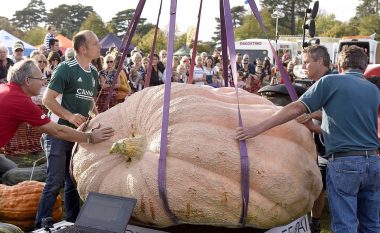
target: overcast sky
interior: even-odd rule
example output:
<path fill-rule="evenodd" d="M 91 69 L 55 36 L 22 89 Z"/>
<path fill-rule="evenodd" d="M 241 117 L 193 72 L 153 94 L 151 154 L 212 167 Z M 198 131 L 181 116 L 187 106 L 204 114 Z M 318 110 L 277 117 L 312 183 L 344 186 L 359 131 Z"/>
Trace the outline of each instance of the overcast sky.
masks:
<path fill-rule="evenodd" d="M 119 11 L 131 8 L 136 8 L 139 0 L 127 0 L 123 1 L 117 0 L 105 0 L 107 1 L 93 0 L 43 0 L 48 11 L 62 4 L 74 5 L 79 3 L 83 5 L 90 6 L 100 15 L 105 22 L 110 21 Z M 200 0 L 177 0 L 177 13 L 176 24 L 181 32 L 185 32 L 189 26 L 196 26 L 199 4 Z M 346 21 L 354 16 L 356 7 L 359 3 L 359 0 L 319 0 L 320 11 L 321 10 L 328 13 L 335 13 L 337 20 Z M 204 0 L 203 3 L 201 23 L 199 36 L 200 40 L 210 40 L 215 30 L 215 17 L 219 17 L 219 11 L 218 6 L 219 0 Z M 11 19 L 16 10 L 21 10 L 26 7 L 30 0 L 13 0 L 11 1 L 7 1 L 0 9 L 0 16 L 4 16 Z M 147 0 L 141 17 L 147 18 L 149 22 L 155 24 L 158 12 L 160 0 Z M 163 7 L 160 22 L 160 28 L 167 28 L 169 17 L 168 11 L 170 7 L 170 0 L 163 0 Z M 245 0 L 230 0 L 231 7 L 239 5 L 244 5 L 248 10 L 249 6 L 245 4 Z M 256 0 L 256 4 L 260 4 L 258 0 Z"/>

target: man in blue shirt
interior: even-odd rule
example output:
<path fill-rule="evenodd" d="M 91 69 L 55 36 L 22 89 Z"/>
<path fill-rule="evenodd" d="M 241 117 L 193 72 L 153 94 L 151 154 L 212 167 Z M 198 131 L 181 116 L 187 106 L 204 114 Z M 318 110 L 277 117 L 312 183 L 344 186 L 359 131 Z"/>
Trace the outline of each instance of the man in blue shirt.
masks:
<path fill-rule="evenodd" d="M 362 49 L 356 46 L 351 46 L 344 49 L 340 54 L 338 60 L 339 74 L 324 76 L 305 92 L 298 101 L 293 102 L 277 112 L 273 116 L 254 126 L 236 129 L 236 139 L 243 140 L 254 137 L 276 126 L 287 122 L 305 113 L 311 113 L 322 109 L 322 123 L 320 131 L 322 132 L 329 160 L 327 170 L 327 188 L 331 218 L 331 228 L 334 233 L 380 232 L 379 216 L 380 208 L 380 158 L 378 154 L 379 142 L 377 136 L 377 118 L 380 96 L 378 88 L 373 84 L 364 79 L 362 74 L 366 68 L 368 60 L 367 56 Z M 317 127 L 309 120 L 305 125 L 315 131 Z"/>

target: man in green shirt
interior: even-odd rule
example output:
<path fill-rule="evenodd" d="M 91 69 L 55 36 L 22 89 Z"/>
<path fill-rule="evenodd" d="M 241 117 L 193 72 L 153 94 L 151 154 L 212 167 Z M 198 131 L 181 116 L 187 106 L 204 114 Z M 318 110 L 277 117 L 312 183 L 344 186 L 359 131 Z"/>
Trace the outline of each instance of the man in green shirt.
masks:
<path fill-rule="evenodd" d="M 43 98 L 43 104 L 50 110 L 49 115 L 51 120 L 60 124 L 75 128 L 79 126 L 85 122 L 89 116 L 90 112 L 97 114 L 94 102 L 98 85 L 98 70 L 91 64 L 91 60 L 100 57 L 100 45 L 97 36 L 91 31 L 86 30 L 80 32 L 74 36 L 73 41 L 74 48 L 76 55 L 73 59 L 63 62 L 57 67 L 48 86 Z M 64 183 L 64 201 L 66 212 L 66 221 L 71 222 L 75 221 L 80 209 L 80 199 L 75 186 L 71 179 L 69 172 L 69 167 L 72 150 L 74 143 L 56 138 L 50 135 L 44 135 L 44 148 L 47 156 L 48 166 L 46 184 L 39 203 L 36 219 L 36 228 L 40 228 L 42 219 L 47 217 L 51 217 L 54 203 L 58 194 Z"/>

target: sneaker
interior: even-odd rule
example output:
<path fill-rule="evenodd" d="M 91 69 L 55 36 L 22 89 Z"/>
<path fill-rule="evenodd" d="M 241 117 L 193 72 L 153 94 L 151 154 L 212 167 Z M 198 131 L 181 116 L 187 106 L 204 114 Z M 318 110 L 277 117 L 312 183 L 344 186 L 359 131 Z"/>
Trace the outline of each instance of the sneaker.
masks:
<path fill-rule="evenodd" d="M 321 232 L 321 228 L 319 220 L 318 222 L 315 222 L 311 221 L 310 224 L 310 232 L 313 233 L 319 233 Z"/>

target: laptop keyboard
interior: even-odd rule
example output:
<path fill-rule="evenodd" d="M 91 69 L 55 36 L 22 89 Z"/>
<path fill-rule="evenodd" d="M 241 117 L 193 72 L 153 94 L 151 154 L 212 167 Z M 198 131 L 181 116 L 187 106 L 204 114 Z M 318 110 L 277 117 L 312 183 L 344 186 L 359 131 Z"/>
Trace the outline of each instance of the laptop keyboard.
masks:
<path fill-rule="evenodd" d="M 68 226 L 64 228 L 54 231 L 54 233 L 93 233 L 92 231 L 88 231 L 77 227 L 73 225 L 72 226 Z"/>

